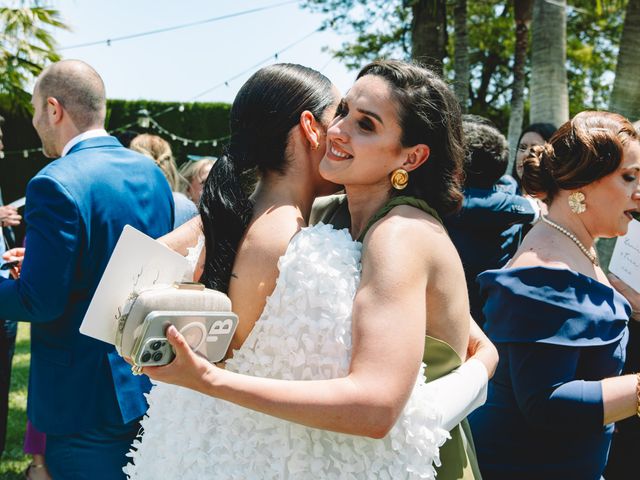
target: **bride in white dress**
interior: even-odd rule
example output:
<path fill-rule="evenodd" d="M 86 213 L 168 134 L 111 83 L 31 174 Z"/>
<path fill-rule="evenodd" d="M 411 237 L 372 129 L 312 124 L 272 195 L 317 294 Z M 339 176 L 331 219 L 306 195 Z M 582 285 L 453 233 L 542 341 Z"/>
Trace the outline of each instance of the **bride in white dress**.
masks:
<path fill-rule="evenodd" d="M 144 368 L 144 373 L 161 382 L 150 392 L 148 417 L 143 421 L 144 436 L 133 445 L 132 462 L 124 470 L 132 478 L 364 478 L 434 478 L 439 448 L 452 428 L 479 399 L 478 387 L 486 383 L 487 369 L 479 362 L 468 361 L 456 375 L 426 385 L 421 361 L 427 315 L 434 317 L 431 327 L 436 335 L 439 324 L 449 324 L 439 332 L 464 356 L 468 339 L 468 304 L 455 292 L 464 278 L 454 250 L 443 231 L 428 215 L 403 205 L 390 212 L 390 222 L 378 222 L 363 240 L 368 256 L 361 260 L 362 243 L 353 240 L 348 231 L 321 225 L 301 230 L 278 263 L 279 277 L 258 321 L 251 321 L 250 310 L 238 315 L 247 326 L 240 333 L 239 345 L 223 371 L 195 356 L 173 328 L 166 332 L 178 355 L 168 367 Z M 266 265 L 264 252 L 248 253 L 257 230 L 294 211 L 294 218 L 308 218 L 310 203 L 300 202 L 261 208 L 270 196 L 258 187 L 239 231 L 234 245 L 240 245 L 233 269 L 218 258 L 205 266 L 204 282 L 226 292 L 225 276 L 235 312 L 242 303 L 240 283 L 260 282 L 259 275 L 246 276 L 260 259 Z M 341 181 L 340 163 L 352 163 L 354 175 L 362 175 L 363 168 L 353 160 L 359 148 L 366 154 L 366 145 L 357 143 L 356 135 L 338 140 L 351 127 L 368 122 L 396 122 L 396 145 L 400 130 L 397 115 L 367 96 L 371 79 L 385 83 L 378 75 L 365 75 L 363 88 L 354 87 L 332 127 L 337 141 L 328 140 L 332 148 L 323 164 L 323 174 Z M 320 123 L 305 123 L 305 112 L 297 123 L 290 127 L 289 144 L 309 143 L 306 153 L 313 158 L 324 132 Z M 392 165 L 381 165 L 377 174 L 386 178 L 396 163 L 410 171 L 418 169 L 428 157 L 428 148 L 399 148 Z M 367 196 L 369 204 L 359 218 L 352 209 L 352 232 L 362 232 L 370 216 L 388 200 L 388 186 Z M 261 163 L 261 185 L 282 180 Z M 399 242 L 400 249 L 390 261 L 377 256 L 389 248 L 389 241 Z M 352 120 L 345 108 L 352 105 L 354 110 L 375 109 L 371 115 Z M 205 205 L 203 219 L 221 220 L 220 212 Z M 247 165 L 233 157 L 213 170 Z M 376 132 L 377 148 L 389 145 L 387 132 Z M 207 252 L 225 250 L 219 238 L 206 245 Z M 440 286 L 429 288 L 427 272 L 439 277 Z M 280 84 L 262 81 L 274 88 L 282 88 L 282 67 L 276 66 Z M 466 392 L 447 397 L 443 394 L 462 385 Z M 285 66 L 299 76 L 302 67 Z M 317 187 L 306 192 L 308 196 L 319 194 Z M 322 110 L 311 113 L 321 119 Z M 312 171 L 306 177 L 317 181 Z M 271 227 L 271 236 L 281 232 Z M 401 244 L 413 246 L 410 253 Z M 383 275 L 372 265 L 381 265 Z"/>

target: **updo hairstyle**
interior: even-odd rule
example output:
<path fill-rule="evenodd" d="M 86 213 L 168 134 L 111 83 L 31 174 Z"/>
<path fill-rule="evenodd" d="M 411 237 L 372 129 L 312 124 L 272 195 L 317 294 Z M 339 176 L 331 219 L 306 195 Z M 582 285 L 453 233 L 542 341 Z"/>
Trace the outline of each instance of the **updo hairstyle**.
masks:
<path fill-rule="evenodd" d="M 624 147 L 630 142 L 639 138 L 632 124 L 620 114 L 597 111 L 586 111 L 578 114 L 560 127 L 545 145 L 533 147 L 523 163 L 522 183 L 524 188 L 530 195 L 544 199 L 546 203 L 551 203 L 559 190 L 576 190 L 604 177 L 615 171 L 622 161 Z"/>
<path fill-rule="evenodd" d="M 187 182 L 179 172 L 169 143 L 159 136 L 145 133 L 138 135 L 132 139 L 129 148 L 140 153 L 154 160 L 157 166 L 161 169 L 173 192 L 181 192 L 186 188 Z"/>

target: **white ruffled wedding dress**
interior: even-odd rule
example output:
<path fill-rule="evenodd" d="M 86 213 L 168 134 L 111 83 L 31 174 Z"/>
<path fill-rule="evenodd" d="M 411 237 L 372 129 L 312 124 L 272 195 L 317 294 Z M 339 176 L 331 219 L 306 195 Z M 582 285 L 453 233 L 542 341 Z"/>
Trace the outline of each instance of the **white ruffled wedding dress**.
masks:
<path fill-rule="evenodd" d="M 180 387 L 159 383 L 148 394 L 149 410 L 142 423 L 143 437 L 132 444 L 131 462 L 123 469 L 131 480 L 254 479 L 374 479 L 435 478 L 434 464 L 439 464 L 438 449 L 449 436 L 441 424 L 441 413 L 434 404 L 433 393 L 424 387 L 425 377 L 422 368 L 406 407 L 390 433 L 384 439 L 374 439 L 310 428 L 263 414 Z M 279 277 L 262 315 L 244 344 L 226 364 L 226 369 L 254 376 L 296 380 L 328 379 L 345 376 L 348 372 L 351 350 L 351 315 L 353 299 L 359 283 L 361 244 L 352 240 L 347 230 L 336 231 L 329 225 L 320 224 L 304 229 L 295 236 L 279 263 Z"/>

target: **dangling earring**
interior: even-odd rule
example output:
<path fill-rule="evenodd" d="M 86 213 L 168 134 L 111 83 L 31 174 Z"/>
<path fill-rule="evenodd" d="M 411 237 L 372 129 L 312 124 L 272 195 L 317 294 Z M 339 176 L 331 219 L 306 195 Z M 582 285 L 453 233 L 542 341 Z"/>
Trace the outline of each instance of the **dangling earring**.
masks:
<path fill-rule="evenodd" d="M 568 197 L 568 203 L 571 211 L 577 214 L 580 214 L 585 212 L 587 208 L 584 202 L 585 198 L 584 193 L 578 191 L 571 193 Z"/>
<path fill-rule="evenodd" d="M 391 173 L 390 180 L 392 187 L 397 190 L 401 190 L 407 187 L 409 179 L 409 176 L 407 171 L 401 168 L 398 168 Z"/>

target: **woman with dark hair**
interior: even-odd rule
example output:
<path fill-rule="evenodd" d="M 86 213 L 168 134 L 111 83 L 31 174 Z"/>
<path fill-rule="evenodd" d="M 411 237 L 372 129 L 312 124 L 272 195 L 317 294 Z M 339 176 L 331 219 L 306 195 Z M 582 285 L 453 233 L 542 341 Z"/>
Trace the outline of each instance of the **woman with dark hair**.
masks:
<path fill-rule="evenodd" d="M 636 374 L 620 376 L 628 334 L 626 326 L 632 311 L 640 307 L 638 299 L 630 296 L 633 308 L 622 295 L 612 288 L 600 267 L 594 247 L 596 238 L 619 236 L 626 232 L 633 213 L 640 210 L 640 142 L 631 124 L 620 115 L 603 112 L 582 112 L 560 127 L 547 144 L 535 147 L 524 162 L 522 184 L 528 193 L 545 201 L 548 206 L 548 215 L 535 225 L 510 263 L 504 269 L 486 271 L 478 277 L 481 291 L 487 298 L 484 309 L 486 319 L 485 330 L 498 347 L 500 359 L 496 373 L 490 384 L 488 403 L 470 416 L 482 474 L 484 479 L 600 479 L 604 468 L 615 422 L 640 412 L 640 385 Z"/>
<path fill-rule="evenodd" d="M 178 331 L 170 327 L 166 333 L 176 352 L 176 358 L 168 367 L 146 367 L 143 372 L 158 381 L 182 385 L 163 398 L 150 393 L 150 418 L 142 422 L 145 433 L 127 473 L 133 478 L 181 477 L 246 478 L 434 478 L 439 448 L 452 431 L 454 449 L 441 458 L 450 465 L 448 477 L 442 469 L 438 478 L 474 478 L 473 461 L 465 452 L 463 436 L 457 424 L 481 399 L 488 366 L 470 359 L 453 374 L 425 385 L 423 359 L 438 369 L 431 377 L 452 371 L 467 356 L 470 322 L 462 265 L 438 218 L 459 208 L 462 152 L 459 105 L 445 83 L 430 71 L 402 62 L 376 62 L 364 68 L 326 134 L 327 152 L 320 165 L 321 174 L 333 184 L 344 184 L 349 200 L 352 225 L 350 234 L 321 224 L 298 232 L 280 261 L 278 282 L 258 321 L 250 324 L 249 335 L 221 370 L 193 354 Z M 260 238 L 252 231 L 261 218 L 238 190 L 233 208 L 203 199 L 219 196 L 224 183 L 211 181 L 203 197 L 202 220 L 207 234 L 209 220 L 217 235 L 206 241 L 205 283 L 228 292 L 236 311 L 258 288 L 243 288 L 250 268 L 270 260 L 246 253 Z M 231 143 L 229 168 L 246 166 L 234 162 L 234 149 L 248 154 L 241 158 L 277 159 L 265 132 L 260 132 L 253 150 L 240 141 Z M 257 113 L 232 120 L 232 132 L 254 122 L 265 129 L 278 123 Z M 165 462 L 186 444 L 192 447 L 182 462 Z M 174 421 L 176 405 L 193 412 L 187 422 Z M 294 154 L 282 175 L 304 168 Z M 233 170 L 220 170 L 217 162 L 211 174 L 232 181 Z M 239 107 L 255 108 L 255 103 L 240 99 Z M 306 219 L 299 211 L 295 231 Z M 183 433 L 185 422 L 196 434 Z M 293 154 L 303 145 L 290 147 L 286 149 Z M 279 164 L 269 161 L 267 173 Z M 292 127 L 279 141 L 286 143 Z M 158 448 L 158 437 L 169 438 Z M 465 380 L 451 387 L 457 376 Z M 409 195 L 398 194 L 403 187 Z M 262 216 L 274 214 L 270 208 Z"/>
<path fill-rule="evenodd" d="M 556 130 L 555 125 L 548 123 L 534 123 L 523 129 L 517 143 L 517 149 L 515 153 L 515 160 L 513 165 L 512 174 L 513 178 L 516 179 L 517 183 L 521 186 L 522 181 L 523 163 L 531 148 L 535 146 L 542 145 L 549 140 Z"/>

